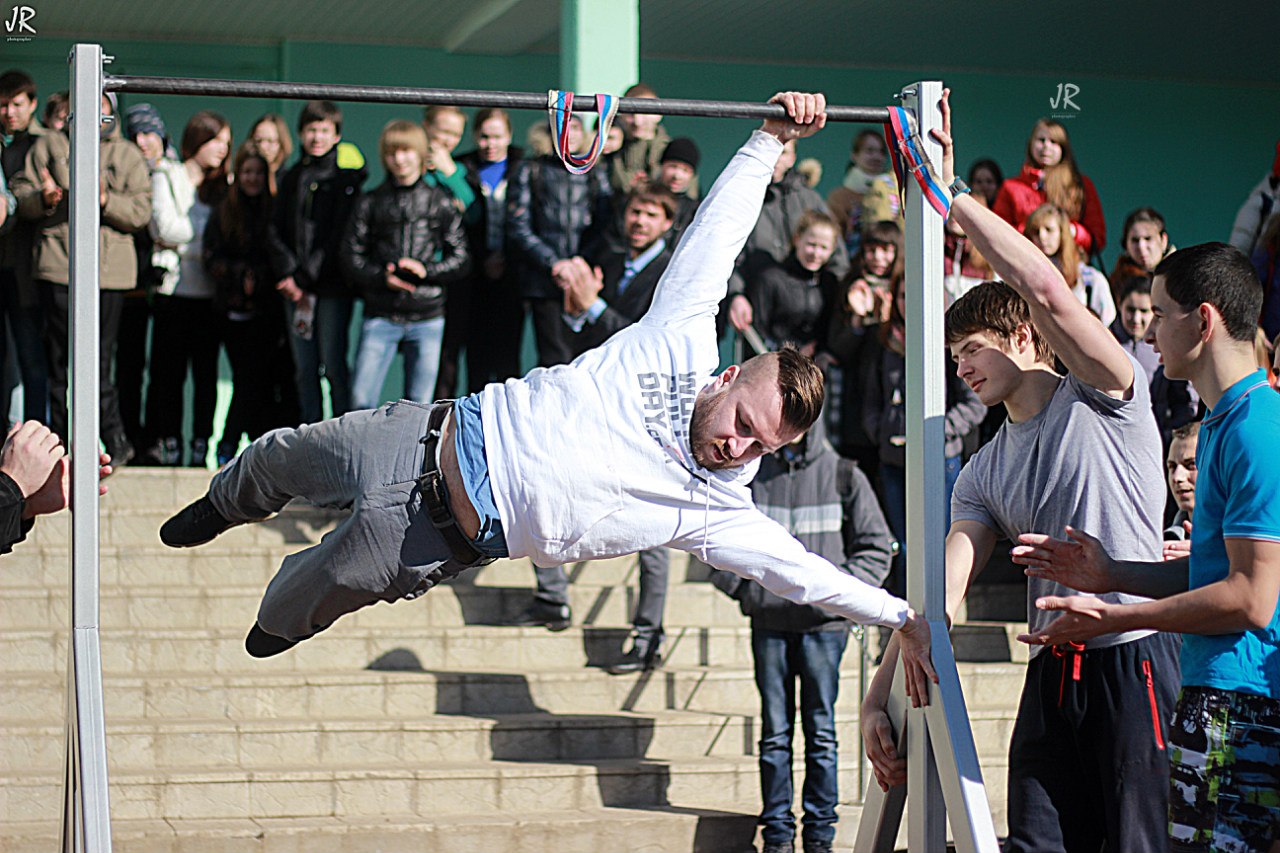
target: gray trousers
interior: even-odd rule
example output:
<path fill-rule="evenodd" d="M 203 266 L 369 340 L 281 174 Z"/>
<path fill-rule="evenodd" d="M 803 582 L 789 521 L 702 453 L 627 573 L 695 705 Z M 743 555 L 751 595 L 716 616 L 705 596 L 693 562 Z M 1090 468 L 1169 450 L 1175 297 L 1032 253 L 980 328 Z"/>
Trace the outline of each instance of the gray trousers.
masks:
<path fill-rule="evenodd" d="M 661 643 L 664 633 L 662 627 L 668 585 L 669 553 L 665 546 L 639 551 L 639 594 L 632 622 L 637 644 L 646 647 L 652 642 Z M 555 605 L 567 605 L 569 579 L 562 565 L 548 568 L 535 567 L 538 600 Z"/>
<path fill-rule="evenodd" d="M 287 557 L 267 587 L 257 618 L 266 632 L 295 641 L 325 629 L 341 616 L 380 601 L 415 598 L 443 580 L 469 567 L 453 559 L 451 551 L 423 509 L 416 479 L 421 475 L 428 418 L 434 405 L 400 401 L 373 410 L 356 411 L 328 421 L 270 432 L 252 443 L 210 482 L 209 499 L 223 516 L 234 521 L 256 521 L 280 510 L 293 498 L 301 498 L 317 506 L 351 510 L 351 515 L 313 546 Z"/>

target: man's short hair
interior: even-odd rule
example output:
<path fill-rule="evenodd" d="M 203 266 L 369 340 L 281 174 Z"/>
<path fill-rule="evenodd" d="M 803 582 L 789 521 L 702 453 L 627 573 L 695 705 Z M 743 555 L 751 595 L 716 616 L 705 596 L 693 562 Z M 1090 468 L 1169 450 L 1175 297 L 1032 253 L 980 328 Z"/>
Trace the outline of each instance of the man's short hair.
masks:
<path fill-rule="evenodd" d="M 949 307 L 945 315 L 945 343 L 949 346 L 975 333 L 987 333 L 1004 342 L 1011 340 L 1020 326 L 1026 326 L 1030 332 L 1036 355 L 1036 360 L 1052 366 L 1056 361 L 1052 348 L 1032 322 L 1029 305 L 1013 288 L 1003 282 L 984 281 L 966 293 Z"/>
<path fill-rule="evenodd" d="M 341 135 L 343 116 L 341 109 L 331 101 L 323 100 L 313 100 L 306 103 L 298 118 L 297 129 L 300 133 L 306 125 L 318 122 L 328 121 L 333 123 L 338 134 Z"/>
<path fill-rule="evenodd" d="M 1135 275 L 1124 279 L 1119 288 L 1119 301 L 1122 302 L 1132 294 L 1146 295 L 1150 296 L 1152 280 L 1149 275 Z"/>
<path fill-rule="evenodd" d="M 1232 339 L 1243 342 L 1253 342 L 1263 303 L 1263 288 L 1253 265 L 1241 251 L 1225 243 L 1210 242 L 1178 250 L 1164 258 L 1156 267 L 1154 275 L 1163 278 L 1168 295 L 1185 310 L 1190 311 L 1205 303 L 1212 305 L 1222 317 L 1228 334 Z"/>
<path fill-rule="evenodd" d="M 399 149 L 409 149 L 417 152 L 421 160 L 425 165 L 429 145 L 426 132 L 421 125 L 402 119 L 395 119 L 385 125 L 379 138 L 379 155 L 384 164 L 391 153 Z"/>
<path fill-rule="evenodd" d="M 807 431 L 821 413 L 824 395 L 824 381 L 822 372 L 813 361 L 788 343 L 777 351 L 757 356 L 746 363 L 745 369 L 754 362 L 763 367 L 774 361 L 777 371 L 777 384 L 782 400 L 782 419 L 785 424 L 802 432 Z"/>
<path fill-rule="evenodd" d="M 35 100 L 37 96 L 37 89 L 34 81 L 28 73 L 18 69 L 12 69 L 0 74 L 0 98 L 11 99 L 20 94 L 26 94 L 30 100 Z"/>
<path fill-rule="evenodd" d="M 1200 429 L 1200 421 L 1192 421 L 1188 423 L 1178 427 L 1173 430 L 1171 436 L 1173 441 L 1184 440 L 1198 437 Z"/>
<path fill-rule="evenodd" d="M 668 190 L 658 185 L 651 185 L 643 189 L 634 190 L 628 195 L 626 207 L 634 202 L 657 205 L 661 207 L 669 220 L 674 220 L 678 206 L 676 199 Z"/>
<path fill-rule="evenodd" d="M 434 105 L 425 108 L 423 121 L 424 125 L 429 126 L 441 115 L 450 114 L 456 115 L 462 119 L 465 127 L 466 119 L 466 115 L 460 108 L 450 105 Z"/>
<path fill-rule="evenodd" d="M 478 110 L 475 116 L 473 128 L 473 132 L 478 133 L 480 127 L 491 119 L 497 118 L 505 124 L 508 134 L 512 129 L 509 113 L 505 109 L 497 107 L 489 107 Z"/>
<path fill-rule="evenodd" d="M 643 98 L 658 98 L 657 93 L 651 86 L 643 82 L 638 82 L 627 89 L 624 93 L 624 97 Z"/>

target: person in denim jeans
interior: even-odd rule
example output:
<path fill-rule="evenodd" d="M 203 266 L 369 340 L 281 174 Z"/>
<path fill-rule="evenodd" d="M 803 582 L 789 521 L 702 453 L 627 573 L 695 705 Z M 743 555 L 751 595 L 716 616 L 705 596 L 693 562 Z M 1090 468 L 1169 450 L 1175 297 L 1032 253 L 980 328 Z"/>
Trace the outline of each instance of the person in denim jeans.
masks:
<path fill-rule="evenodd" d="M 756 684 L 761 698 L 761 736 L 759 745 L 764 853 L 793 853 L 796 831 L 792 771 L 798 681 L 800 719 L 805 741 L 805 769 L 802 797 L 804 814 L 802 836 L 804 853 L 826 853 L 832 849 L 836 831 L 838 792 L 838 762 L 835 711 L 841 663 L 849 635 L 848 622 L 818 608 L 789 603 L 758 585 L 722 571 L 715 571 L 711 582 L 737 600 L 750 621 Z M 895 544 L 868 479 L 852 461 L 839 457 L 827 441 L 821 419 L 800 440 L 764 458 L 750 489 L 757 506 L 790 531 L 809 551 L 821 555 L 857 579 L 879 587 L 887 575 Z"/>
<path fill-rule="evenodd" d="M 382 384 L 398 348 L 405 349 L 405 398 L 428 403 L 433 397 L 445 328 L 446 284 L 464 277 L 469 269 L 469 253 L 460 213 L 449 192 L 422 179 L 428 148 L 427 134 L 420 125 L 396 119 L 383 128 L 379 151 L 388 176 L 382 185 L 358 200 L 340 251 L 342 265 L 350 280 L 364 297 L 365 311 L 353 385 L 354 409 L 375 408 L 381 401 Z"/>
<path fill-rule="evenodd" d="M 350 376 L 346 360 L 353 296 L 338 263 L 338 244 L 366 176 L 363 157 L 353 145 L 341 144 L 342 111 L 329 101 L 309 101 L 297 119 L 302 153 L 301 159 L 279 177 L 276 209 L 270 237 L 271 264 L 278 290 L 285 298 L 286 320 L 294 360 L 302 422 L 312 423 L 323 417 L 320 375 L 328 379 L 333 415 L 337 417 L 350 409 Z"/>

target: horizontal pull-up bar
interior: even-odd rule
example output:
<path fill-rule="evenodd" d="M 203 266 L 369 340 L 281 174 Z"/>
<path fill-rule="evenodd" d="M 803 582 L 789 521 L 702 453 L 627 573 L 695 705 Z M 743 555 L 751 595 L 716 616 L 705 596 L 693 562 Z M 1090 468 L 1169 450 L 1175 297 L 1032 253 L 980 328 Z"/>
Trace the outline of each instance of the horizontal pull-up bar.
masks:
<path fill-rule="evenodd" d="M 115 92 L 160 95 L 188 95 L 293 99 L 298 100 L 325 99 L 338 101 L 517 109 L 546 110 L 546 94 L 513 92 L 493 92 L 469 90 L 324 84 L 290 82 L 117 75 L 104 78 L 104 90 Z M 618 112 L 723 118 L 767 119 L 785 117 L 785 108 L 776 104 L 705 100 L 630 98 L 619 98 Z M 888 122 L 888 110 L 884 107 L 827 106 L 829 121 L 879 123 Z M 595 112 L 595 97 L 578 95 L 571 106 L 575 112 Z"/>

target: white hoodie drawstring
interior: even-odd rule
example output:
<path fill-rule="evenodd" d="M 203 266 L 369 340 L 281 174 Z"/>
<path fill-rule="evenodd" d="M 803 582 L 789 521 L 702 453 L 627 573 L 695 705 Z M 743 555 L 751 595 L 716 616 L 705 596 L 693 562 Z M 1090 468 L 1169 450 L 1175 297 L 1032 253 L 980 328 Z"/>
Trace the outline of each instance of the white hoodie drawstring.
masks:
<path fill-rule="evenodd" d="M 710 478 L 703 482 L 705 498 L 704 509 L 704 523 L 700 558 L 703 563 L 709 564 L 707 557 L 707 547 L 709 522 L 710 494 Z"/>

